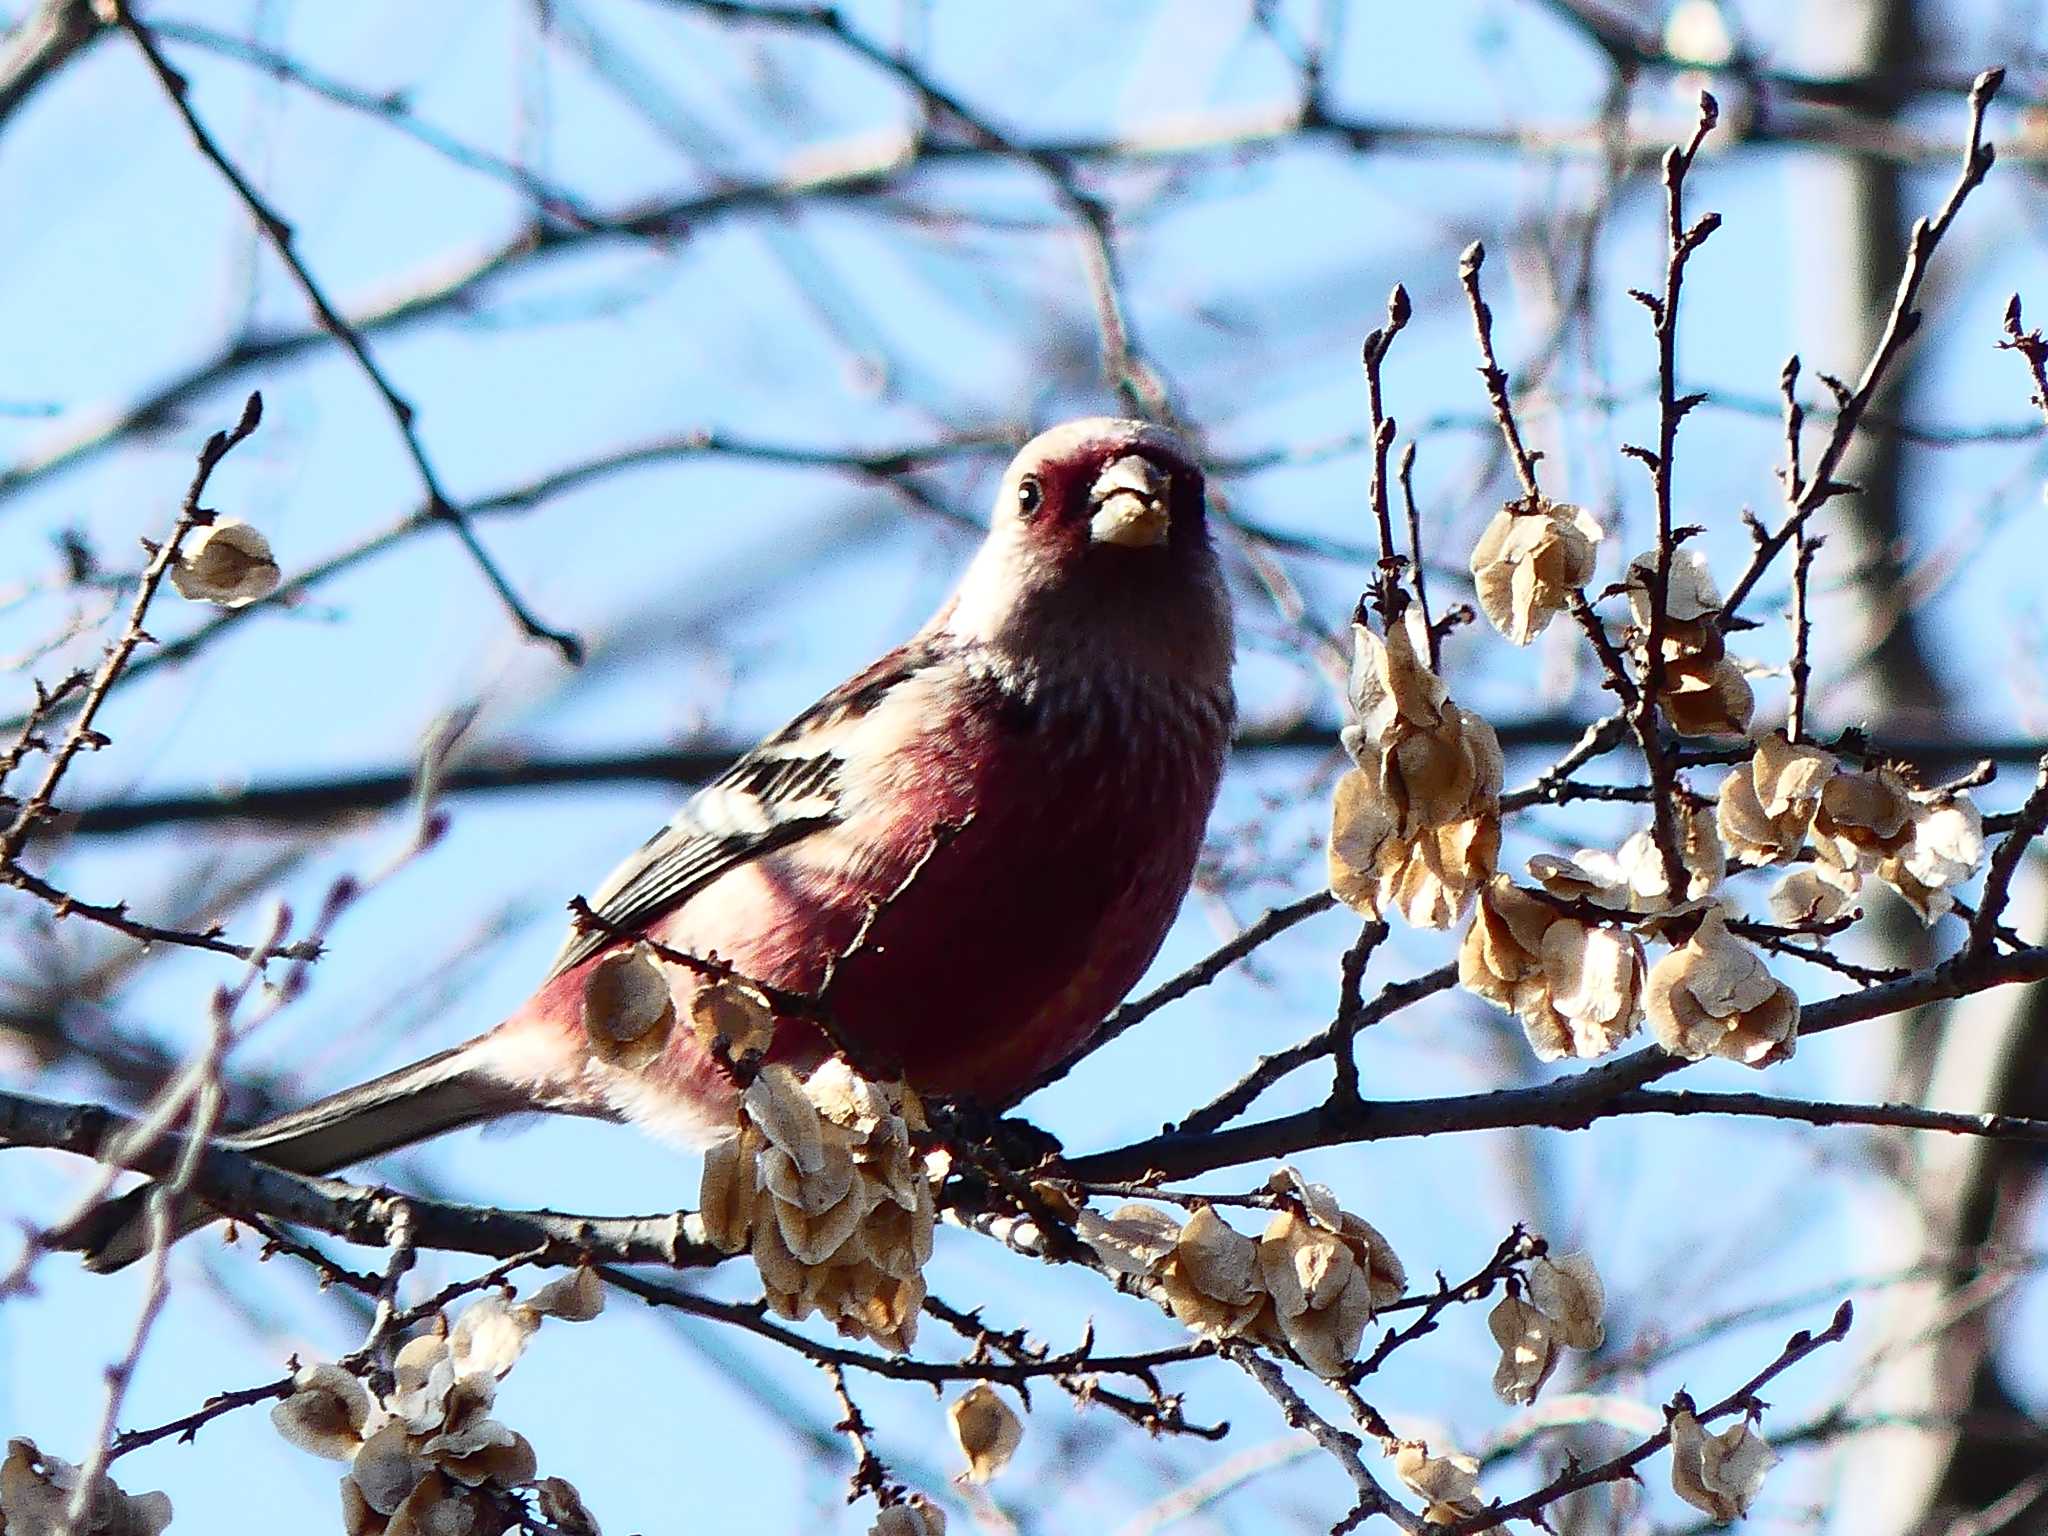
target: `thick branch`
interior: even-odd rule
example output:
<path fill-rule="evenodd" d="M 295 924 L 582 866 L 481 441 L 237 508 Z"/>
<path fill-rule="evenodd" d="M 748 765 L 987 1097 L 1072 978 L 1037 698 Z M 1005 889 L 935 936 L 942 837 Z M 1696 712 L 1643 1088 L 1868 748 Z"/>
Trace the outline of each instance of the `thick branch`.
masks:
<path fill-rule="evenodd" d="M 411 1217 L 411 1239 L 417 1246 L 504 1257 L 528 1254 L 538 1263 L 652 1263 L 692 1267 L 720 1263 L 725 1255 L 686 1236 L 683 1213 L 641 1218 L 597 1218 L 543 1211 L 511 1211 L 405 1196 L 401 1198 Z M 263 1216 L 327 1232 L 353 1242 L 382 1246 L 391 1240 L 393 1193 L 387 1189 L 289 1173 L 217 1144 L 202 1154 L 189 1186 L 190 1192 L 228 1215 Z M 174 1135 L 149 1138 L 146 1146 L 129 1146 L 130 1118 L 98 1106 L 52 1102 L 27 1095 L 0 1093 L 0 1146 L 57 1149 L 100 1161 L 119 1156 L 120 1166 L 159 1177 L 169 1174 L 182 1156 L 185 1138 Z"/>
<path fill-rule="evenodd" d="M 1242 1163 L 1287 1157 L 1309 1148 L 1455 1132 L 1524 1127 L 1576 1130 L 1617 1113 L 1615 1105 L 1633 1091 L 1690 1064 L 1653 1046 L 1546 1085 L 1476 1094 L 1393 1102 L 1363 1102 L 1352 1108 L 1329 1102 L 1308 1111 L 1204 1135 L 1169 1134 L 1067 1162 L 1065 1174 L 1082 1180 L 1175 1179 Z M 2048 980 L 2048 945 L 2004 953 L 1959 957 L 1907 977 L 1812 1004 L 1802 1012 L 1800 1032 L 1806 1036 L 1998 986 Z"/>

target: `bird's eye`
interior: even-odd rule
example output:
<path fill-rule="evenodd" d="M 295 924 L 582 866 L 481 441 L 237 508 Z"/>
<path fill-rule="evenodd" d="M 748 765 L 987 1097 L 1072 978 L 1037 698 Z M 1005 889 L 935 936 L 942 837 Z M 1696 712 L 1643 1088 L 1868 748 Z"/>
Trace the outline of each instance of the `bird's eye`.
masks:
<path fill-rule="evenodd" d="M 1039 509 L 1043 498 L 1042 487 L 1036 476 L 1026 476 L 1020 482 L 1017 489 L 1017 504 L 1020 512 L 1027 517 L 1033 514 Z"/>

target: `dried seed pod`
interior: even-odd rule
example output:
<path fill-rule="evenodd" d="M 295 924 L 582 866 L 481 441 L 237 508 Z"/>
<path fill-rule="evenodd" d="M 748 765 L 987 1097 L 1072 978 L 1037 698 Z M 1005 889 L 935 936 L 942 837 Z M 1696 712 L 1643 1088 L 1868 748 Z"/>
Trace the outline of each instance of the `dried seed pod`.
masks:
<path fill-rule="evenodd" d="M 1689 940 L 1660 959 L 1649 973 L 1644 1004 L 1660 1044 L 1672 1053 L 1695 1061 L 1714 1054 L 1758 1068 L 1793 1055 L 1800 1007 L 1791 988 L 1773 978 L 1756 952 L 1727 932 L 1723 912 L 1710 908 Z"/>
<path fill-rule="evenodd" d="M 966 1480 L 985 1484 L 1003 1470 L 1021 1442 L 1023 1427 L 1021 1419 L 991 1384 L 980 1381 L 949 1407 L 948 1418 L 955 1439 L 967 1461 Z"/>
<path fill-rule="evenodd" d="M 638 943 L 611 951 L 593 964 L 585 975 L 582 1018 L 591 1055 L 601 1062 L 626 1071 L 637 1071 L 656 1059 L 665 1047 L 677 1015 L 666 972 L 650 945 Z"/>
<path fill-rule="evenodd" d="M 776 1022 L 772 1008 L 758 992 L 741 982 L 726 977 L 706 981 L 692 993 L 689 1006 L 692 1031 L 708 1051 L 722 1048 L 729 1058 L 765 1053 L 772 1039 Z"/>
<path fill-rule="evenodd" d="M 1805 843 L 1814 821 L 1824 787 L 1839 767 L 1835 757 L 1815 747 L 1791 744 L 1782 732 L 1773 731 L 1759 738 L 1753 759 L 1735 768 L 1722 783 L 1717 803 L 1717 825 L 1726 847 L 1747 865 L 1787 863 Z"/>
<path fill-rule="evenodd" d="M 1484 531 L 1469 561 L 1480 606 L 1496 629 L 1515 645 L 1528 645 L 1567 604 L 1572 594 L 1592 578 L 1601 531 L 1597 522 L 1580 507 L 1542 501 L 1531 511 L 1516 503 L 1502 509 Z"/>
<path fill-rule="evenodd" d="M 1567 1347 L 1580 1350 L 1598 1350 L 1605 1341 L 1604 1323 L 1605 1289 L 1590 1254 L 1575 1252 L 1538 1258 L 1528 1267 L 1528 1299 L 1557 1324 L 1560 1338 Z"/>
<path fill-rule="evenodd" d="M 1473 1457 L 1452 1451 L 1441 1457 L 1430 1457 L 1426 1441 L 1399 1441 L 1393 1456 L 1394 1470 L 1403 1483 L 1426 1501 L 1424 1519 L 1445 1525 L 1481 1513 L 1487 1504 L 1477 1485 L 1478 1461 Z"/>
<path fill-rule="evenodd" d="M 1488 1326 L 1501 1352 L 1493 1378 L 1494 1392 L 1507 1404 L 1522 1406 L 1530 1405 L 1557 1365 L 1559 1341 L 1553 1320 L 1537 1307 L 1517 1296 L 1505 1294 L 1488 1315 Z"/>
<path fill-rule="evenodd" d="M 1766 1474 L 1780 1458 L 1745 1419 L 1720 1434 L 1707 1434 L 1689 1404 L 1670 1415 L 1673 1491 L 1721 1524 L 1745 1517 L 1760 1490 Z"/>
<path fill-rule="evenodd" d="M 1356 624 L 1352 703 L 1358 719 L 1342 733 L 1357 766 L 1337 783 L 1328 850 L 1331 889 L 1342 901 L 1371 917 L 1395 910 L 1414 926 L 1445 928 L 1455 923 L 1495 868 L 1500 836 L 1499 799 L 1504 764 L 1495 732 L 1483 719 L 1457 708 L 1423 659 L 1428 653 L 1417 609 L 1384 640 Z"/>
<path fill-rule="evenodd" d="M 266 537 L 257 529 L 239 519 L 220 518 L 186 538 L 169 573 L 173 587 L 186 599 L 211 602 L 227 608 L 240 608 L 270 595 L 280 584 L 281 572 Z"/>

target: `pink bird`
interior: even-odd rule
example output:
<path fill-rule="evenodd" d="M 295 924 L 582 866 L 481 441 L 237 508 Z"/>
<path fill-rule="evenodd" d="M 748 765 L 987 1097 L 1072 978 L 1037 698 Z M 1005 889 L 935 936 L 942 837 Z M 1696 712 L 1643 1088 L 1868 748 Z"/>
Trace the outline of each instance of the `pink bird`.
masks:
<path fill-rule="evenodd" d="M 830 974 L 833 1026 L 864 1062 L 892 1064 L 919 1090 L 1002 1108 L 1083 1045 L 1156 955 L 1189 885 L 1227 752 L 1233 717 L 1231 607 L 1207 526 L 1202 473 L 1176 436 L 1142 422 L 1086 418 L 1046 431 L 1022 447 L 1001 481 L 987 538 L 951 596 L 914 638 L 838 687 L 746 755 L 620 865 L 589 899 L 599 922 L 572 933 L 530 1001 L 483 1036 L 223 1140 L 288 1170 L 319 1174 L 480 1121 L 536 1110 L 625 1120 L 699 1145 L 733 1130 L 736 1089 L 688 1027 L 674 1028 L 661 1055 L 635 1070 L 605 1063 L 590 1052 L 582 1015 L 589 968 L 631 936 L 727 962 L 741 975 L 793 995 L 814 996 Z M 144 1252 L 139 1190 L 90 1214 L 66 1236 L 94 1268 L 116 1268 Z M 770 1054 L 806 1068 L 830 1049 L 812 1023 L 779 1017 Z M 704 977 L 672 964 L 664 968 L 681 1019 Z M 859 927 L 886 900 L 861 943 Z"/>

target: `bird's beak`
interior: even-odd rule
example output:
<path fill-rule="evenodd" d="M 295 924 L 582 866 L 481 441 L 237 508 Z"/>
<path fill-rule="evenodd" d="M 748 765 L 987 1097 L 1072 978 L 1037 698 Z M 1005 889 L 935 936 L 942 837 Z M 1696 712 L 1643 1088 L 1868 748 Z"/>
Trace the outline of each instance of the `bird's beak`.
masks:
<path fill-rule="evenodd" d="M 1130 548 L 1154 547 L 1166 541 L 1170 523 L 1167 496 L 1170 485 L 1170 474 L 1147 457 L 1133 453 L 1115 461 L 1102 470 L 1090 491 L 1090 542 Z"/>

